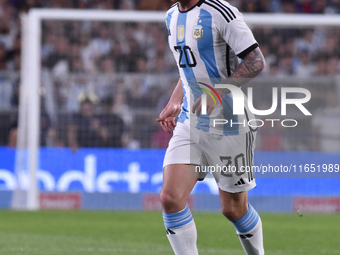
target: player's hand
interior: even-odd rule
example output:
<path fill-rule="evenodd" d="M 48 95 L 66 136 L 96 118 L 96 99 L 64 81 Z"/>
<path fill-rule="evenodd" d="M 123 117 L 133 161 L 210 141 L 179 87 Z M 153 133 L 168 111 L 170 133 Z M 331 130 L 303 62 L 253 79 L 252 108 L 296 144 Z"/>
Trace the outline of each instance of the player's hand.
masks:
<path fill-rule="evenodd" d="M 180 104 L 176 104 L 168 103 L 168 104 L 163 110 L 160 114 L 158 119 L 156 119 L 160 124 L 163 130 L 168 133 L 172 134 L 174 129 L 176 126 L 175 119 L 178 114 L 180 111 Z"/>
<path fill-rule="evenodd" d="M 192 113 L 197 113 L 195 114 L 199 117 L 201 113 L 201 107 L 202 109 L 201 100 L 201 96 L 193 105 L 191 111 L 192 109 Z M 216 106 L 215 103 L 212 98 L 208 96 L 207 99 L 207 114 L 210 115 Z"/>

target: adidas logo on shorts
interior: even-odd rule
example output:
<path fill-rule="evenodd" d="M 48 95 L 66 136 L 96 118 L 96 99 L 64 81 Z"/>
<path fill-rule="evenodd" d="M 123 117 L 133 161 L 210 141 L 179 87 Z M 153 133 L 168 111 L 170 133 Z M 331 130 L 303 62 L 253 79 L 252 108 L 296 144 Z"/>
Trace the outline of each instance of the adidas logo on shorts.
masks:
<path fill-rule="evenodd" d="M 238 182 L 233 185 L 235 186 L 239 186 L 245 184 L 244 180 L 241 178 Z"/>

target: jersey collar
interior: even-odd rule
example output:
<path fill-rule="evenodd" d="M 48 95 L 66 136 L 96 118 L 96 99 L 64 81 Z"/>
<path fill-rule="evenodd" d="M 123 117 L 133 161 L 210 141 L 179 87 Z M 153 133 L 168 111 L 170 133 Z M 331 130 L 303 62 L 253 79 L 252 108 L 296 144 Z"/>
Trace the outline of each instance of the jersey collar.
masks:
<path fill-rule="evenodd" d="M 177 4 L 179 12 L 181 13 L 185 13 L 188 12 L 193 9 L 197 6 L 198 6 L 198 7 L 202 5 L 202 3 L 206 0 L 199 0 L 196 4 L 189 9 L 185 11 L 180 11 L 179 6 L 179 4 Z"/>

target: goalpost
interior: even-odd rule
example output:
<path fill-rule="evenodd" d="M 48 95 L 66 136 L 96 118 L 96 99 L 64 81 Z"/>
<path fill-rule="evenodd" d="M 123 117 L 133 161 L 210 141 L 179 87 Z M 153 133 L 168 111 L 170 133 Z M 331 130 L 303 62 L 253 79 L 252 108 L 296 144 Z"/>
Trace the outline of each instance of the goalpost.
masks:
<path fill-rule="evenodd" d="M 12 204 L 12 208 L 19 209 L 35 210 L 39 209 L 39 191 L 37 185 L 37 170 L 39 167 L 39 148 L 41 84 L 41 55 L 42 33 L 42 22 L 48 20 L 77 20 L 111 22 L 156 22 L 164 23 L 165 16 L 164 12 L 113 11 L 97 10 L 44 9 L 31 9 L 28 14 L 22 16 L 22 46 L 21 79 L 18 135 L 16 161 L 15 166 L 18 186 L 13 195 Z M 309 28 L 322 27 L 336 27 L 340 26 L 340 17 L 337 15 L 306 15 L 284 14 L 244 14 L 245 21 L 251 27 Z"/>

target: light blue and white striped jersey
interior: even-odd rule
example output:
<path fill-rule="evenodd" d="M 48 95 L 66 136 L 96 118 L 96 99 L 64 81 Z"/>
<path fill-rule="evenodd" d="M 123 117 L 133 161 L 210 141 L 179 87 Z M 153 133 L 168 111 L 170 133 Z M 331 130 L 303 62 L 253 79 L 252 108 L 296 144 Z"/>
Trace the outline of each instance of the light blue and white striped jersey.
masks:
<path fill-rule="evenodd" d="M 246 101 L 245 103 L 245 115 L 233 115 L 233 100 L 231 94 L 226 95 L 222 100 L 222 106 L 219 104 L 214 110 L 211 115 L 202 115 L 199 117 L 191 113 L 191 107 L 196 100 L 204 93 L 197 82 L 198 80 L 213 87 L 231 75 L 239 63 L 239 58 L 242 58 L 259 46 L 258 45 L 252 33 L 244 21 L 242 14 L 234 7 L 222 0 L 200 0 L 196 5 L 189 10 L 184 12 L 180 11 L 177 3 L 172 6 L 168 11 L 166 15 L 166 23 L 168 31 L 168 41 L 178 66 L 180 77 L 182 81 L 184 96 L 181 112 L 178 121 L 189 124 L 197 128 L 211 133 L 227 135 L 235 135 L 247 132 L 249 128 L 247 124 L 247 118 L 252 117 L 252 113 L 248 109 Z M 213 119 L 223 119 L 228 120 L 228 124 L 213 127 Z M 233 125 L 230 124 L 232 120 Z"/>

